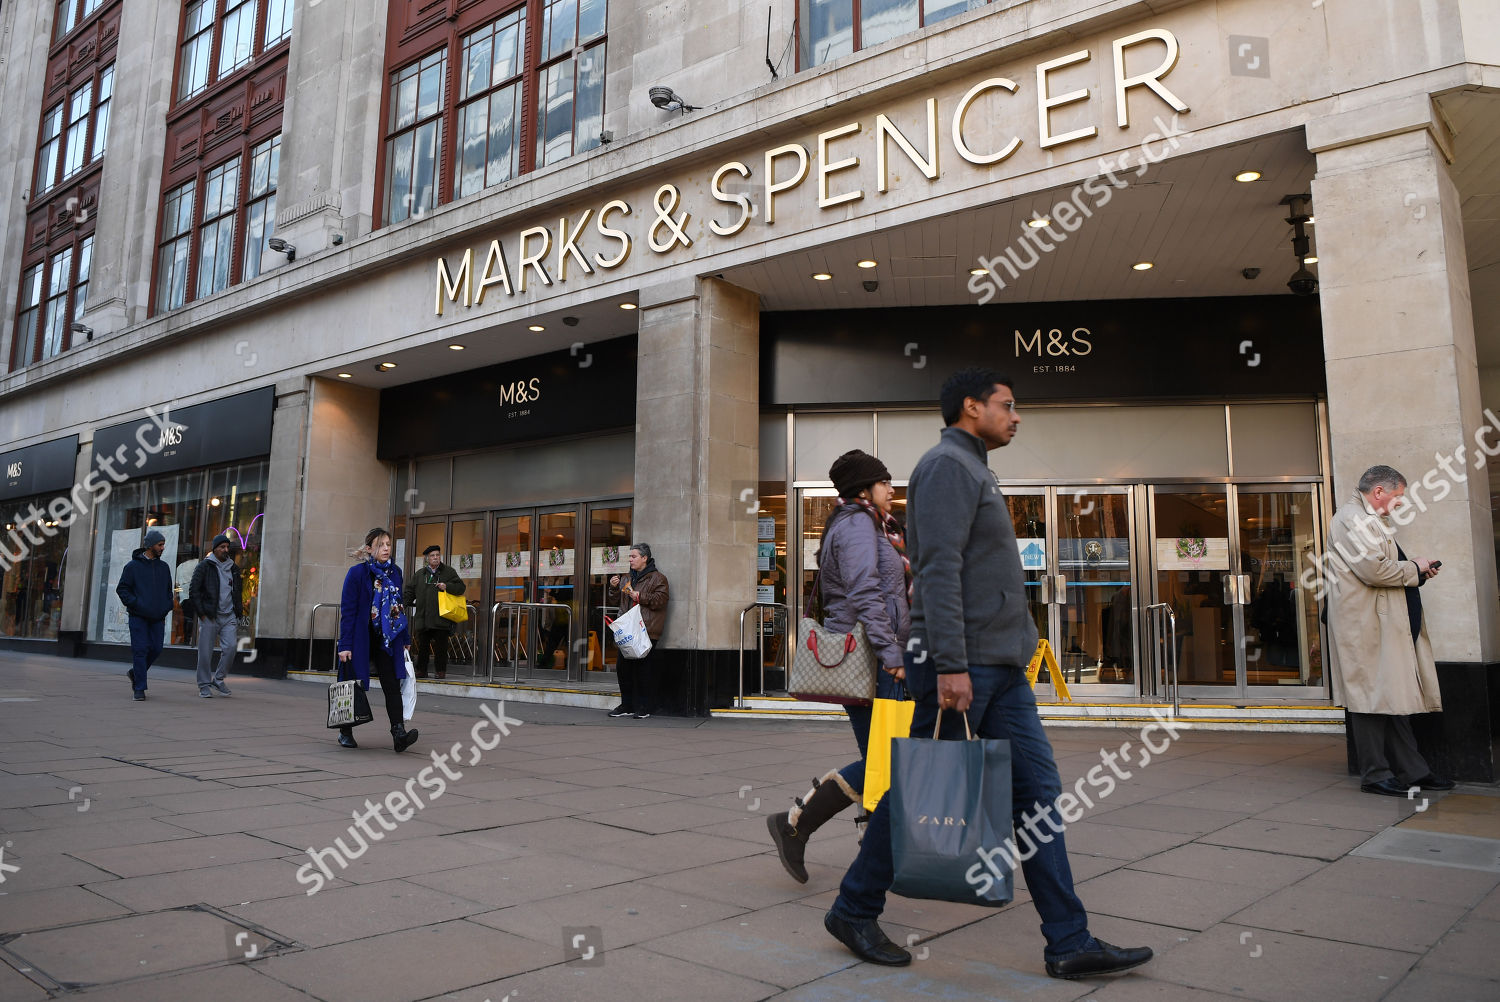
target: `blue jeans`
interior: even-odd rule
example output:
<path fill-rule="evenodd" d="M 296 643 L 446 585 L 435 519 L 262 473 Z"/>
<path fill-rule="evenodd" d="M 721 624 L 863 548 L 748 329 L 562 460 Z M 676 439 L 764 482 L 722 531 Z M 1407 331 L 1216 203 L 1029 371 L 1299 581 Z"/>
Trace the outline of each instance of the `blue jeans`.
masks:
<path fill-rule="evenodd" d="M 872 718 L 872 706 L 845 706 L 846 711 L 855 735 L 860 757 L 839 770 L 841 776 L 853 790 L 863 793 L 866 757 Z M 881 669 L 877 675 L 877 698 L 888 699 L 901 698 L 905 685 Z"/>
<path fill-rule="evenodd" d="M 164 620 L 149 621 L 135 616 L 129 616 L 128 621 L 133 659 L 134 680 L 133 687 L 136 691 L 144 691 L 147 687 L 147 671 L 162 651 L 164 640 Z"/>
<path fill-rule="evenodd" d="M 967 715 L 974 732 L 980 737 L 1007 739 L 1011 742 L 1013 817 L 1016 826 L 1039 805 L 1053 804 L 1061 791 L 1060 778 L 1048 740 L 1040 723 L 1034 696 L 1023 669 L 1014 666 L 969 666 L 974 698 Z M 1087 913 L 1075 893 L 1063 834 L 1056 833 L 1022 864 L 1028 890 L 1042 921 L 1041 930 L 1047 942 L 1045 958 L 1054 961 L 1093 945 L 1087 927 Z M 832 912 L 855 923 L 879 918 L 893 877 L 888 796 L 879 803 L 868 824 L 859 854 L 844 878 Z M 907 655 L 907 682 L 917 703 L 911 733 L 915 739 L 931 735 L 937 720 L 936 676 L 929 666 L 916 666 Z M 943 717 L 942 739 L 961 739 L 964 735 L 962 721 L 951 711 Z"/>

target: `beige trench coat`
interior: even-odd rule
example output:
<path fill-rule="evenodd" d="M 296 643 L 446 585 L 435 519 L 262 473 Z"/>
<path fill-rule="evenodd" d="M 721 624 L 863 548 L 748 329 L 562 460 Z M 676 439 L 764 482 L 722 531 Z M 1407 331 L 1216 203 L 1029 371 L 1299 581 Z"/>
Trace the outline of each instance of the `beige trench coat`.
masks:
<path fill-rule="evenodd" d="M 1396 715 L 1441 711 L 1439 688 L 1424 615 L 1419 636 L 1413 644 L 1404 588 L 1417 585 L 1420 576 L 1414 560 L 1399 560 L 1389 518 L 1376 515 L 1358 491 L 1336 511 L 1330 529 L 1327 581 L 1330 668 L 1341 685 L 1344 704 L 1351 712 Z"/>

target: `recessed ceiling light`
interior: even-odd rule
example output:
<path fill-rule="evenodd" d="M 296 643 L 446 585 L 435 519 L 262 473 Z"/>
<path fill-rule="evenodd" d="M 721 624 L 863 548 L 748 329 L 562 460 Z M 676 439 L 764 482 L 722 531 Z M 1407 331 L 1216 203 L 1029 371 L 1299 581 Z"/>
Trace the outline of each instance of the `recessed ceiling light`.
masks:
<path fill-rule="evenodd" d="M 971 268 L 968 273 L 972 276 L 978 276 L 988 274 L 985 268 Z"/>
<path fill-rule="evenodd" d="M 1233 178 L 1238 182 L 1244 183 L 1253 182 L 1259 180 L 1262 176 L 1261 172 L 1253 170 L 1247 170 L 1237 173 Z"/>
<path fill-rule="evenodd" d="M 1154 263 L 1149 261 L 1141 261 L 1132 265 L 1132 269 L 1138 271 L 1146 271 L 1151 269 L 1154 267 Z"/>
<path fill-rule="evenodd" d="M 545 330 L 545 326 L 538 324 L 529 325 L 528 330 L 535 332 L 541 332 Z"/>
<path fill-rule="evenodd" d="M 390 370 L 397 367 L 397 363 L 386 361 L 379 364 L 379 369 Z"/>
<path fill-rule="evenodd" d="M 1026 221 L 1026 225 L 1032 228 L 1041 228 L 1051 224 L 1050 218 L 1045 216 L 1036 216 Z"/>
<path fill-rule="evenodd" d="M 833 277 L 830 273 L 822 272 L 811 274 L 812 278 L 817 281 L 828 281 Z"/>
<path fill-rule="evenodd" d="M 619 304 L 619 308 L 623 310 L 633 310 L 637 309 L 637 304 L 632 302 L 623 302 Z"/>
<path fill-rule="evenodd" d="M 869 269 L 877 267 L 877 261 L 870 259 L 864 259 L 857 262 L 857 267 L 864 269 Z"/>
<path fill-rule="evenodd" d="M 337 374 L 337 378 L 346 379 L 352 378 L 352 373 L 346 372 L 341 372 Z"/>
<path fill-rule="evenodd" d="M 1305 264 L 1314 264 L 1318 263 L 1319 258 L 1316 256 L 1309 256 L 1303 259 Z"/>
<path fill-rule="evenodd" d="M 451 350 L 464 350 L 465 346 L 460 344 L 451 344 L 447 346 Z"/>

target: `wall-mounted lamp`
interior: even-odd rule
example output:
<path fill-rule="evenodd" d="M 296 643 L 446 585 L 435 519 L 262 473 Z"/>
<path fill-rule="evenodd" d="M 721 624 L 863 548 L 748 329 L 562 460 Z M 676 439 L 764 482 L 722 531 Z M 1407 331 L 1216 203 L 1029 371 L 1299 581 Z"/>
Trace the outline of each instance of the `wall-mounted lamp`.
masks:
<path fill-rule="evenodd" d="M 74 321 L 71 326 L 71 331 L 75 334 L 81 334 L 85 336 L 85 340 L 91 341 L 94 333 L 93 329 L 80 322 Z"/>
<path fill-rule="evenodd" d="M 657 108 L 668 111 L 679 110 L 683 112 L 691 111 L 700 109 L 689 104 L 669 87 L 661 86 L 649 88 L 649 96 L 651 101 Z"/>
<path fill-rule="evenodd" d="M 272 237 L 268 242 L 269 248 L 273 251 L 285 254 L 289 263 L 295 260 L 296 250 L 295 246 L 278 237 Z"/>

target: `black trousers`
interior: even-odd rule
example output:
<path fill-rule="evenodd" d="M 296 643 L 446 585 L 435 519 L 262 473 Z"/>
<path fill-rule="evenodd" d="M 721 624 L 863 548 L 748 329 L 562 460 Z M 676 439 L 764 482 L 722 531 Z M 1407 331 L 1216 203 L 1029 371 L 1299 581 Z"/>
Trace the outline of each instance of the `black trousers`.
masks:
<path fill-rule="evenodd" d="M 1408 716 L 1358 713 L 1351 712 L 1349 716 L 1357 764 L 1361 772 L 1361 784 L 1371 784 L 1393 778 L 1403 786 L 1411 786 L 1431 774 L 1428 765 L 1418 749 Z"/>
<path fill-rule="evenodd" d="M 637 659 L 618 658 L 616 670 L 620 688 L 622 705 L 626 711 L 634 713 L 654 713 L 657 708 L 661 647 L 653 641 L 653 646 L 645 658 Z"/>
<path fill-rule="evenodd" d="M 391 655 L 384 649 L 382 637 L 378 630 L 372 630 L 370 641 L 370 674 L 379 680 L 384 695 L 387 714 L 391 727 L 404 726 L 403 703 L 395 663 Z M 345 678 L 345 669 L 341 669 L 340 678 Z M 349 671 L 346 677 L 351 678 L 356 677 Z"/>
<path fill-rule="evenodd" d="M 414 638 L 416 676 L 420 678 L 427 677 L 429 646 L 431 649 L 436 673 L 439 678 L 445 677 L 446 673 L 450 631 L 438 629 L 416 630 Z"/>

